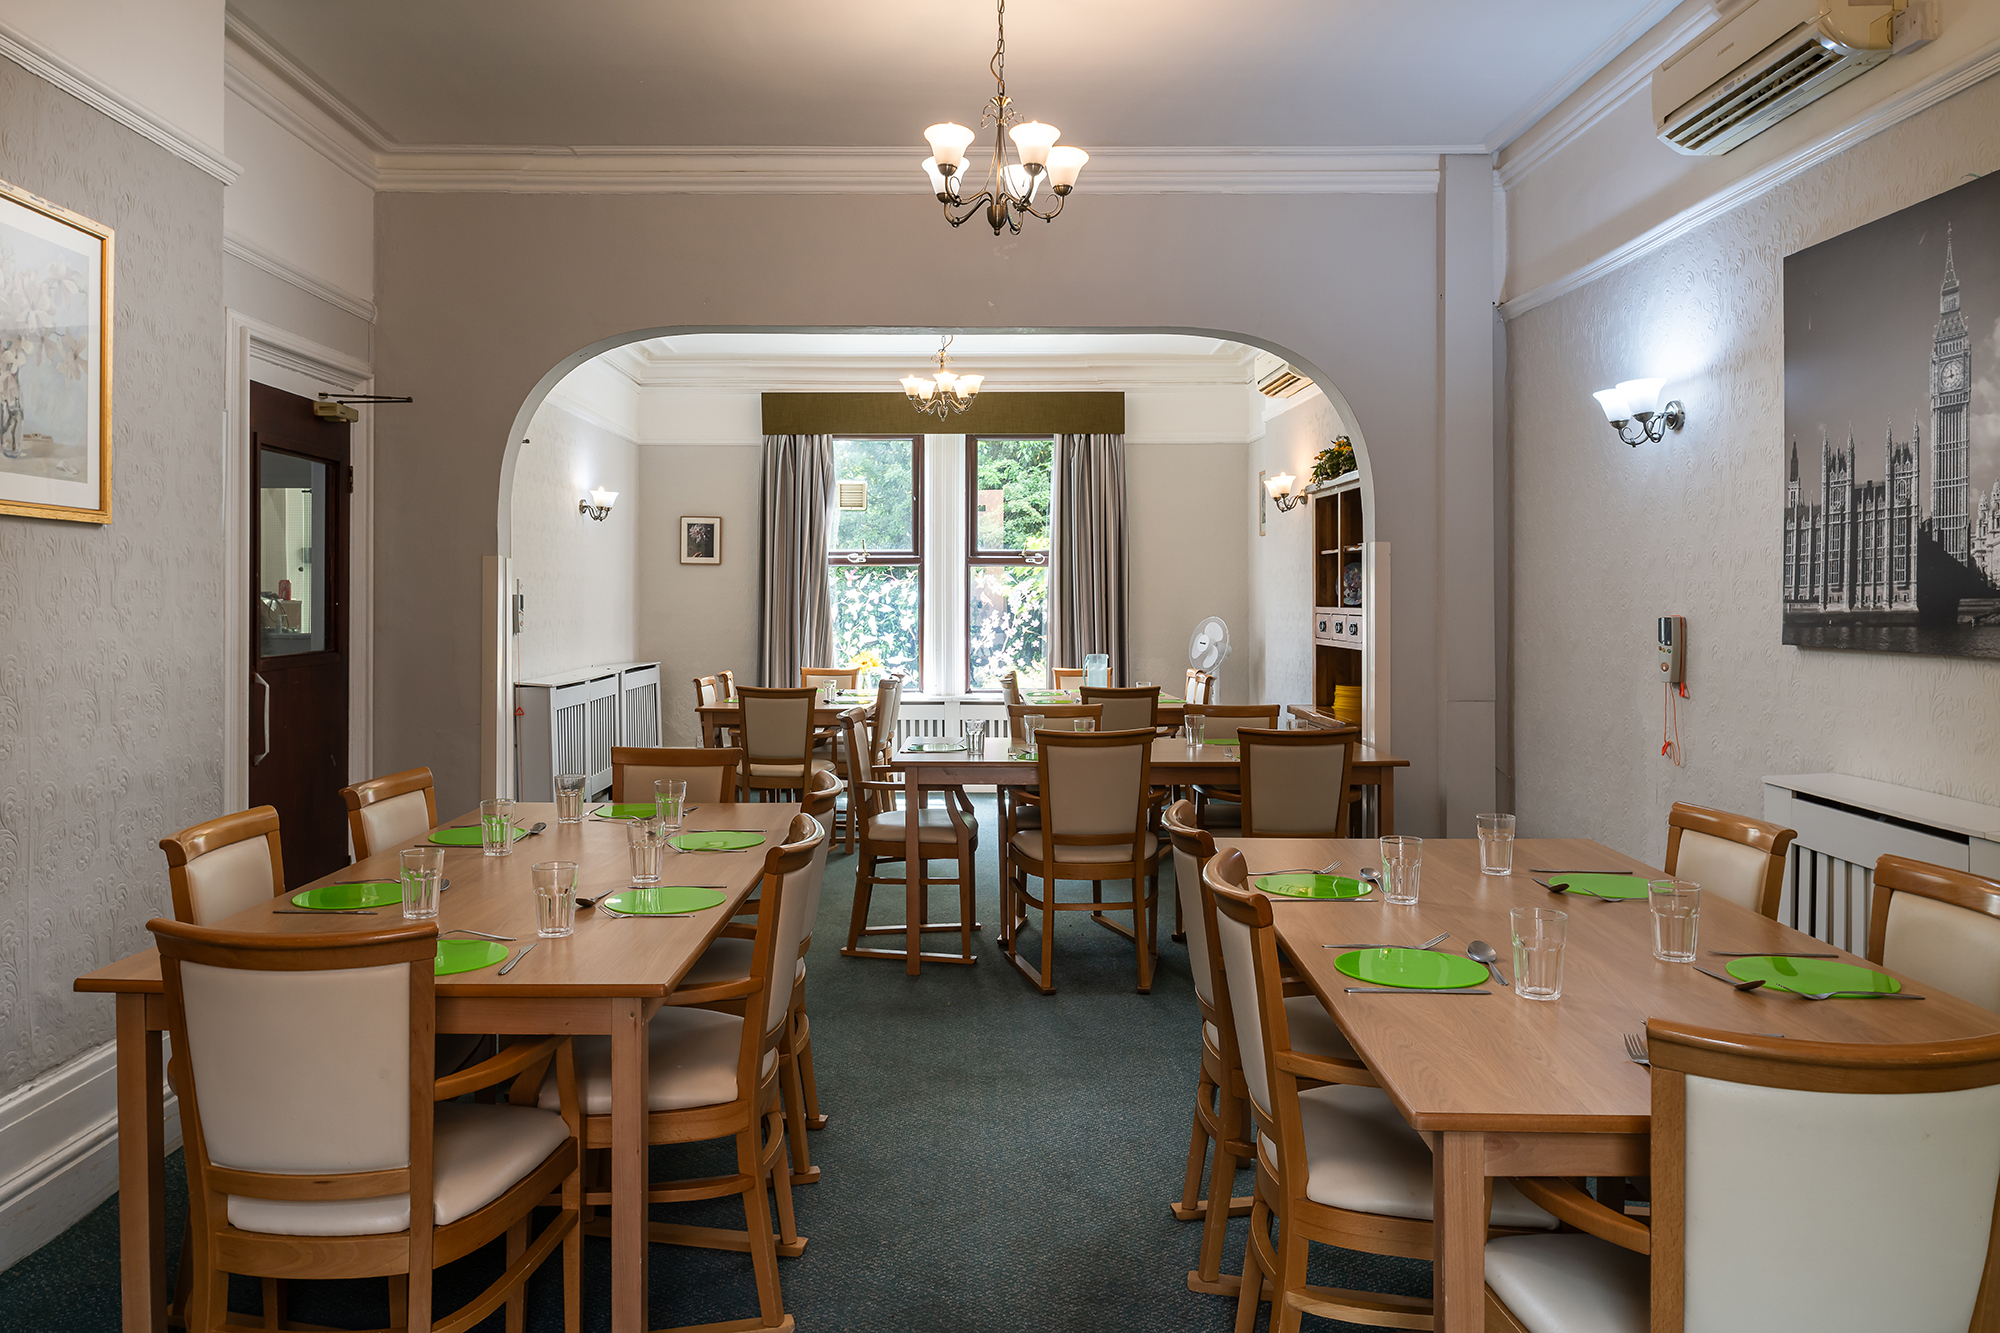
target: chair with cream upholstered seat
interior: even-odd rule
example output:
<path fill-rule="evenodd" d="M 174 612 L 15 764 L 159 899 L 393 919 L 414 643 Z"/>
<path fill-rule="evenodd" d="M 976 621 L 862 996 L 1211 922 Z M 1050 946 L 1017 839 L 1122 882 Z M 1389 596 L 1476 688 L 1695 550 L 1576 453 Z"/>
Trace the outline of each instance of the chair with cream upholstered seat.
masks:
<path fill-rule="evenodd" d="M 1082 668 L 1066 668 L 1056 667 L 1051 669 L 1050 674 L 1053 689 L 1060 691 L 1075 691 L 1081 689 L 1087 672 Z"/>
<path fill-rule="evenodd" d="M 2000 1276 L 1994 1223 L 2000 1196 L 2000 1034 L 1918 1044 L 1822 1043 L 1712 1030 L 1655 1018 L 1646 1023 L 1652 1085 L 1650 1225 L 1600 1205 L 1568 1181 L 1535 1178 L 1517 1184 L 1581 1233 L 1491 1240 L 1485 1250 L 1486 1329 L 1501 1333 L 1705 1333 L 1709 1330 L 1811 1329 L 1818 1333 L 1956 1333 L 2000 1329 Z"/>
<path fill-rule="evenodd" d="M 1867 959 L 1987 1009 L 2000 1012 L 2000 881 L 1899 856 L 1881 856 L 1874 871 Z"/>
<path fill-rule="evenodd" d="M 1349 838 L 1349 814 L 1353 780 L 1353 748 L 1345 733 L 1301 729 L 1292 731 L 1243 728 L 1237 734 L 1241 749 L 1241 824 L 1244 837 Z"/>
<path fill-rule="evenodd" d="M 742 720 L 741 747 L 745 754 L 745 767 L 739 778 L 739 790 L 756 791 L 765 800 L 803 792 L 810 784 L 810 773 L 816 769 L 833 770 L 832 760 L 813 756 L 816 734 L 814 715 L 818 691 L 808 688 L 785 689 L 741 687 L 738 692 Z"/>
<path fill-rule="evenodd" d="M 1775 824 L 1676 802 L 1670 807 L 1668 840 L 1664 866 L 1668 875 L 1700 884 L 1705 893 L 1715 895 L 1776 920 L 1788 850 L 1796 832 Z"/>
<path fill-rule="evenodd" d="M 1019 684 L 1018 673 L 1012 669 L 1001 676 L 1001 691 L 1003 704 L 1012 705 L 1024 703 Z"/>
<path fill-rule="evenodd" d="M 419 767 L 343 787 L 340 793 L 347 809 L 352 842 L 356 861 L 428 834 L 438 823 L 433 776 L 428 767 Z"/>
<path fill-rule="evenodd" d="M 1207 705 L 1214 703 L 1214 678 L 1211 674 L 1190 667 L 1185 674 L 1183 702 L 1187 705 Z"/>
<path fill-rule="evenodd" d="M 1080 702 L 1085 705 L 1099 705 L 1102 709 L 1099 727 L 1106 731 L 1148 728 L 1159 730 L 1158 712 L 1159 690 L 1152 686 L 1130 688 L 1102 686 L 1084 686 L 1080 691 Z"/>
<path fill-rule="evenodd" d="M 185 1322 L 191 1333 L 241 1328 L 226 1309 L 229 1273 L 274 1279 L 389 1278 L 394 1327 L 457 1333 L 505 1304 L 510 1328 L 522 1326 L 525 1282 L 561 1245 L 566 1329 L 580 1328 L 581 1239 L 576 1099 L 567 1038 L 522 1042 L 472 1070 L 438 1079 L 433 1072 L 435 922 L 414 922 L 362 933 L 234 932 L 155 919 L 148 924 L 158 943 L 189 1184 L 191 1289 Z M 498 1278 L 460 1309 L 440 1319 L 432 1316 L 432 1271 L 504 1238 L 505 1262 Z M 455 1102 L 462 1093 L 526 1075 L 530 1090 L 553 1062 L 561 1111 Z M 561 1207 L 531 1240 L 531 1212 L 554 1195 Z"/>
<path fill-rule="evenodd" d="M 907 891 L 908 875 L 917 875 L 918 935 L 958 933 L 961 945 L 958 955 L 924 952 L 924 961 L 975 963 L 971 939 L 976 923 L 974 858 L 978 845 L 978 823 L 968 795 L 959 787 L 935 788 L 945 798 L 942 807 L 926 806 L 914 812 L 897 807 L 897 796 L 904 790 L 884 758 L 871 760 L 869 776 L 854 784 L 849 802 L 860 805 L 858 859 L 845 956 L 908 962 L 907 950 L 864 947 L 863 940 L 872 936 L 907 937 L 907 923 L 869 925 L 869 915 L 876 884 L 902 885 Z M 959 919 L 938 924 L 929 920 L 929 889 L 934 886 L 956 887 L 959 899 Z M 916 818 L 922 863 L 914 868 L 906 864 L 908 819 Z M 932 860 L 953 860 L 957 870 L 954 878 L 933 877 L 928 868 Z M 904 877 L 886 879 L 876 872 L 883 862 L 904 863 Z"/>
<path fill-rule="evenodd" d="M 166 854 L 175 919 L 189 924 L 207 925 L 264 903 L 285 890 L 278 816 L 274 807 L 266 805 L 205 821 L 160 840 L 159 847 Z"/>
<path fill-rule="evenodd" d="M 725 803 L 737 800 L 738 776 L 744 752 L 736 748 L 689 747 L 632 747 L 616 746 L 611 749 L 612 787 L 611 800 L 615 803 L 644 803 L 654 800 L 656 780 L 675 779 L 687 782 L 686 800 L 690 803 Z"/>
<path fill-rule="evenodd" d="M 1203 718 L 1205 743 L 1234 741 L 1243 727 L 1273 730 L 1279 728 L 1282 704 L 1223 705 L 1190 703 L 1184 710 L 1184 718 Z M 1240 786 L 1234 784 L 1200 783 L 1191 789 L 1200 822 L 1206 827 L 1232 829 L 1241 826 Z"/>
<path fill-rule="evenodd" d="M 805 667 L 800 670 L 800 686 L 818 690 L 831 683 L 837 690 L 848 691 L 856 690 L 860 668 L 824 667 Z"/>
<path fill-rule="evenodd" d="M 1273 1291 L 1270 1328 L 1296 1333 L 1304 1313 L 1361 1323 L 1428 1328 L 1429 1300 L 1310 1286 L 1306 1280 L 1308 1243 L 1429 1261 L 1432 1257 L 1433 1176 L 1431 1147 L 1400 1115 L 1371 1072 L 1355 1061 L 1307 1055 L 1291 1034 L 1291 1009 L 1285 1004 L 1271 898 L 1247 887 L 1244 858 L 1233 849 L 1216 853 L 1204 870 L 1204 883 L 1215 908 L 1216 946 L 1223 982 L 1216 992 L 1217 1027 L 1233 1025 L 1256 1136 L 1256 1192 L 1240 1285 L 1237 1329 L 1251 1328 L 1267 1274 Z M 1493 1183 L 1490 1226 L 1508 1230 L 1553 1230 L 1558 1221 L 1506 1181 Z"/>

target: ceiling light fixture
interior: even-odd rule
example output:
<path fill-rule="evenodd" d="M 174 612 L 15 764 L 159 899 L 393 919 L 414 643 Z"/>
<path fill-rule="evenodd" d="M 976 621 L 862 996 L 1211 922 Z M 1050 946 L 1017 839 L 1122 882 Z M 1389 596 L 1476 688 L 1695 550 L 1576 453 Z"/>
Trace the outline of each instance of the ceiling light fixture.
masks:
<path fill-rule="evenodd" d="M 949 370 L 948 348 L 955 335 L 943 337 L 937 354 L 938 370 L 934 378 L 925 378 L 914 374 L 903 378 L 901 384 L 911 403 L 921 412 L 935 415 L 944 420 L 954 413 L 963 413 L 971 406 L 983 383 L 983 375 L 957 375 Z"/>
<path fill-rule="evenodd" d="M 1006 228 L 1018 235 L 1024 214 L 1049 221 L 1059 214 L 1089 155 L 1079 148 L 1055 145 L 1060 131 L 1041 122 L 1021 122 L 1005 88 L 1004 0 L 996 0 L 997 42 L 989 65 L 998 89 L 987 104 L 979 126 L 994 128 L 994 150 L 982 192 L 967 198 L 960 189 L 966 170 L 965 151 L 976 136 L 972 129 L 950 122 L 930 126 L 924 133 L 934 154 L 922 164 L 952 226 L 958 227 L 983 209 L 996 237 Z M 1046 186 L 1054 191 L 1055 203 L 1045 211 L 1034 206 Z M 1007 162 L 1010 137 L 1016 162 Z"/>

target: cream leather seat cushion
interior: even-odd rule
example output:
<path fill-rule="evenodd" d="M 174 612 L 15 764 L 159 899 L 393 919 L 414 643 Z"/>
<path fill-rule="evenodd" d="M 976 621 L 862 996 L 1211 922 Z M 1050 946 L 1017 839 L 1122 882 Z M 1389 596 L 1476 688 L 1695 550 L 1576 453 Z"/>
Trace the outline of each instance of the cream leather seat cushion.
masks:
<path fill-rule="evenodd" d="M 1057 861 L 1069 863 L 1099 863 L 1129 861 L 1132 856 L 1130 843 L 1089 846 L 1058 845 Z M 1044 857 L 1044 844 L 1043 833 L 1040 829 L 1029 829 L 1018 832 L 1011 842 L 1015 849 L 1032 860 L 1042 861 Z M 1146 833 L 1143 840 L 1144 859 L 1151 860 L 1158 854 L 1158 840 L 1152 833 Z"/>
<path fill-rule="evenodd" d="M 751 764 L 747 767 L 750 778 L 799 778 L 801 772 L 799 764 Z M 830 761 L 822 758 L 813 758 L 812 763 L 813 772 L 832 771 L 834 766 Z"/>
<path fill-rule="evenodd" d="M 433 1213 L 437 1226 L 457 1221 L 484 1207 L 532 1172 L 569 1136 L 560 1115 L 532 1108 L 447 1102 L 435 1106 Z M 227 1219 L 236 1228 L 259 1233 L 313 1236 L 360 1235 L 400 1232 L 409 1226 L 408 1194 L 356 1200 L 326 1201 L 282 1201 L 230 1196 Z"/>
<path fill-rule="evenodd" d="M 737 1099 L 737 1066 L 743 1019 L 699 1008 L 662 1008 L 649 1023 L 649 1111 L 668 1111 L 726 1104 Z M 576 1037 L 574 1044 L 579 1093 L 585 1115 L 608 1116 L 612 1109 L 610 1038 L 603 1036 Z M 546 1110 L 560 1109 L 553 1065 L 540 1090 L 539 1105 Z M 776 1050 L 766 1053 L 763 1072 L 768 1073 L 776 1059 Z"/>
<path fill-rule="evenodd" d="M 946 810 L 927 808 L 919 812 L 919 843 L 955 844 L 957 836 Z M 898 810 L 877 815 L 868 821 L 866 836 L 871 841 L 902 841 L 907 835 L 906 811 Z M 976 833 L 976 820 L 968 816 L 961 816 L 969 831 Z"/>
<path fill-rule="evenodd" d="M 1359 1059 L 1351 1045 L 1314 996 L 1304 996 L 1285 999 L 1293 1049 L 1304 1054 L 1346 1059 Z M 1205 1042 L 1213 1049 L 1219 1050 L 1219 1037 L 1216 1026 L 1204 1020 L 1203 1031 Z"/>
<path fill-rule="evenodd" d="M 1530 1333 L 1645 1333 L 1649 1326 L 1649 1259 L 1587 1234 L 1506 1237 L 1490 1241 L 1485 1252 L 1486 1282 Z"/>
<path fill-rule="evenodd" d="M 1315 1202 L 1352 1211 L 1429 1221 L 1433 1215 L 1433 1154 L 1423 1139 L 1400 1115 L 1382 1089 L 1348 1085 L 1329 1085 L 1302 1091 L 1299 1095 L 1308 1168 L 1306 1196 Z M 1523 1197 L 1512 1184 L 1501 1179 L 1493 1187 L 1492 1223 L 1497 1226 L 1553 1230 L 1558 1220 Z"/>
<path fill-rule="evenodd" d="M 689 987 L 719 984 L 749 977 L 754 944 L 752 940 L 733 937 L 719 937 L 711 943 L 678 984 Z M 805 958 L 797 959 L 795 979 L 802 980 L 805 972 Z"/>

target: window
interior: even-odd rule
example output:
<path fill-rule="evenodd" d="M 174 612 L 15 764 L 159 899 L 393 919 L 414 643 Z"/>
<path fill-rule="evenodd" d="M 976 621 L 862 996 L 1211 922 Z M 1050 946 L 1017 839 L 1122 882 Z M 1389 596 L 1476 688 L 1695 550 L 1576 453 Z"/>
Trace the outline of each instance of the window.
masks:
<path fill-rule="evenodd" d="M 1046 613 L 1054 441 L 1049 438 L 966 438 L 967 680 L 971 691 L 997 691 L 1006 672 L 1016 671 L 1023 683 L 1044 683 L 1047 678 Z"/>
<path fill-rule="evenodd" d="M 920 680 L 923 613 L 922 436 L 894 438 L 834 438 L 834 459 L 836 484 L 866 483 L 865 508 L 840 508 L 829 546 L 829 585 L 833 624 L 834 661 L 826 665 L 846 664 L 872 649 L 887 671 Z"/>

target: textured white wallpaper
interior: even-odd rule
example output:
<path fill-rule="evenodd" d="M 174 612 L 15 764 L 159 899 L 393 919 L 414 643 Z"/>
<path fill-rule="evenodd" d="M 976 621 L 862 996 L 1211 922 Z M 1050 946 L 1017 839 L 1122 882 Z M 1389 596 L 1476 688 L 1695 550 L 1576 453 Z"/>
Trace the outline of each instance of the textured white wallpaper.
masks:
<path fill-rule="evenodd" d="M 107 527 L 0 516 L 0 1093 L 18 1087 L 113 1036 L 109 997 L 73 994 L 73 978 L 150 944 L 144 923 L 171 908 L 160 836 L 221 812 L 223 403 L 222 185 L 8 61 L 0 60 L 0 177 L 116 228 L 112 524 Z"/>
<path fill-rule="evenodd" d="M 1249 679 L 1246 701 L 1311 702 L 1313 685 L 1313 539 L 1309 505 L 1281 515 L 1274 504 L 1268 508 L 1264 536 L 1257 534 L 1257 472 L 1293 474 L 1300 489 L 1309 483 L 1314 457 L 1345 429 L 1329 398 L 1316 394 L 1268 421 L 1264 437 L 1250 446 L 1247 484 L 1250 622 L 1237 638 L 1242 664 L 1228 664 Z"/>
<path fill-rule="evenodd" d="M 585 666 L 635 660 L 635 582 L 639 527 L 647 517 L 641 501 L 635 444 L 552 403 L 545 403 L 533 418 L 517 462 L 512 500 L 514 543 L 513 571 L 526 598 L 526 629 L 517 639 L 517 678 L 523 680 Z M 579 501 L 594 487 L 620 492 L 611 514 L 601 522 L 577 511 Z"/>
<path fill-rule="evenodd" d="M 1803 650 L 1780 645 L 1783 391 L 1782 258 L 2000 166 L 2000 79 L 1991 80 L 1881 134 L 1636 263 L 1516 320 L 1508 328 L 1513 476 L 1514 724 L 1518 803 L 1523 836 L 1585 835 L 1656 863 L 1664 851 L 1666 807 L 1678 799 L 1761 816 L 1764 774 L 1836 770 L 1973 800 L 2000 804 L 2000 662 Z M 1666 376 L 1668 395 L 1685 400 L 1690 424 L 1660 444 L 1628 448 L 1613 437 L 1590 394 L 1621 379 Z M 1685 768 L 1660 757 L 1664 689 L 1658 679 L 1654 618 L 1687 615 L 1689 699 L 1678 705 Z"/>

